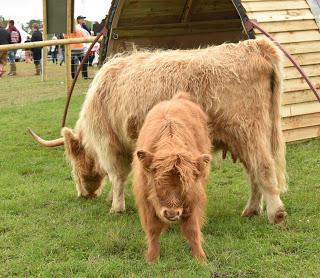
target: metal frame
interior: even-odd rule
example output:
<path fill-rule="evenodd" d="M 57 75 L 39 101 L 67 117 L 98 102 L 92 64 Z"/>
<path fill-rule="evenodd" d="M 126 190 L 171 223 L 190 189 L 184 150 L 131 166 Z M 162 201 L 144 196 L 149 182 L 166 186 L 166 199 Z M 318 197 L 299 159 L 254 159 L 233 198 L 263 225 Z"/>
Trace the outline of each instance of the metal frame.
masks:
<path fill-rule="evenodd" d="M 312 91 L 319 102 L 320 102 L 320 92 L 318 92 L 316 87 L 311 81 L 299 63 L 296 62 L 291 55 L 276 39 L 272 37 L 272 35 L 265 30 L 260 26 L 256 20 L 248 20 L 245 25 L 247 29 L 248 30 L 252 30 L 255 28 L 268 37 L 284 54 L 292 63 L 296 68 L 304 79 Z"/>
<path fill-rule="evenodd" d="M 107 24 L 106 24 L 108 32 L 107 33 L 105 37 L 104 35 L 104 40 L 102 44 L 102 50 L 100 58 L 100 64 L 103 64 L 105 61 L 107 57 L 107 52 L 108 46 L 112 32 L 112 27 L 114 16 L 115 18 L 116 11 L 119 5 L 120 1 L 121 0 L 113 0 L 111 4 L 111 6 L 109 10 Z"/>
<path fill-rule="evenodd" d="M 251 29 L 251 30 L 247 28 L 247 22 L 249 21 L 249 17 L 248 17 L 244 8 L 242 5 L 240 0 L 231 0 L 234 6 L 237 11 L 243 26 L 244 31 L 245 31 L 248 38 L 249 39 L 255 39 L 255 34 L 253 29 Z"/>
<path fill-rule="evenodd" d="M 186 0 L 183 10 L 182 14 L 180 18 L 180 22 L 187 22 L 190 14 L 191 8 L 192 10 L 192 5 L 194 4 L 194 0 Z"/>
<path fill-rule="evenodd" d="M 319 28 L 320 30 L 320 0 L 307 0 L 308 3 L 312 13 Z"/>

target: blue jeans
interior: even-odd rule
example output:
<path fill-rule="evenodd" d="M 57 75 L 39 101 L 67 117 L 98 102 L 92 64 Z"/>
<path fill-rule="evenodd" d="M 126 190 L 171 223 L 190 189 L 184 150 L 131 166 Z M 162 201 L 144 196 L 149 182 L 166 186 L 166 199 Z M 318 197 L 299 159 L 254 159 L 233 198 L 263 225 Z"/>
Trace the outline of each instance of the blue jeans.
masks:
<path fill-rule="evenodd" d="M 15 63 L 15 58 L 17 50 L 12 50 L 11 52 L 10 50 L 8 54 L 10 63 Z"/>

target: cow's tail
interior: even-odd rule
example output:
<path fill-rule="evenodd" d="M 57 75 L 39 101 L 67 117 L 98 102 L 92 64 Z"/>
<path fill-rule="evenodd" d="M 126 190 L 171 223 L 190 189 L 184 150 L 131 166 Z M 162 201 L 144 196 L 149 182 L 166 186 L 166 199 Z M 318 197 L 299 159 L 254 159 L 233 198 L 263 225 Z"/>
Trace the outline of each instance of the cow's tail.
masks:
<path fill-rule="evenodd" d="M 272 151 L 274 157 L 279 188 L 282 192 L 286 191 L 288 187 L 287 183 L 286 162 L 285 153 L 286 155 L 286 147 L 282 131 L 281 124 L 281 115 L 280 113 L 281 105 L 282 77 L 281 71 L 279 63 L 276 65 L 274 65 L 272 76 L 272 108 L 271 106 L 272 113 L 271 117 L 273 118 L 272 125 L 271 143 Z"/>
<path fill-rule="evenodd" d="M 288 188 L 287 184 L 286 161 L 285 157 L 286 151 L 286 147 L 282 131 L 281 124 L 281 102 L 282 80 L 282 55 L 278 49 L 271 41 L 263 40 L 264 48 L 268 60 L 272 63 L 272 67 L 271 84 L 272 92 L 270 112 L 270 117 L 272 122 L 271 139 L 271 148 L 274 159 L 275 160 L 276 172 L 278 182 L 278 186 L 281 192 L 285 192 Z"/>
<path fill-rule="evenodd" d="M 282 77 L 282 54 L 278 48 L 274 43 L 267 39 L 263 39 L 261 40 L 257 40 L 257 45 L 259 46 L 261 55 L 272 65 L 271 84 L 272 93 L 271 100 L 270 108 L 271 130 L 271 150 L 274 158 L 278 183 L 278 186 L 281 192 L 285 192 L 288 188 L 287 184 L 286 161 L 285 156 L 286 148 L 281 126 L 281 116 L 280 112 L 281 106 Z"/>

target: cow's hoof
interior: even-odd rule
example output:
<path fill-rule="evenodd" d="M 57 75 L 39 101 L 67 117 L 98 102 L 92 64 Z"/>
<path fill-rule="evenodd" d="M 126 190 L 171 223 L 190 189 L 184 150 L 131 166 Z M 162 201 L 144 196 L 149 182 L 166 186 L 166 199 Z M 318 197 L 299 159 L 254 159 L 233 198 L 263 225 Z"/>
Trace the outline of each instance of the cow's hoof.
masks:
<path fill-rule="evenodd" d="M 241 215 L 243 217 L 248 217 L 257 216 L 261 215 L 263 211 L 262 207 L 256 208 L 250 207 L 246 207 L 243 211 Z"/>
<path fill-rule="evenodd" d="M 97 197 L 96 194 L 93 193 L 93 194 L 82 195 L 78 196 L 79 198 L 88 199 L 93 199 Z"/>
<path fill-rule="evenodd" d="M 95 194 L 95 197 L 100 197 L 102 193 L 102 185 L 100 188 L 96 190 L 94 194 Z"/>
<path fill-rule="evenodd" d="M 125 212 L 125 208 L 124 207 L 114 208 L 113 207 L 110 209 L 110 213 L 115 214 L 120 214 Z"/>
<path fill-rule="evenodd" d="M 108 203 L 109 202 L 112 203 L 113 199 L 113 193 L 112 189 L 111 189 L 108 194 L 106 199 Z"/>
<path fill-rule="evenodd" d="M 270 216 L 269 215 L 269 220 L 270 224 L 279 224 L 281 223 L 286 219 L 287 215 L 286 211 L 285 211 L 284 207 L 280 207 L 276 212 L 274 215 Z"/>

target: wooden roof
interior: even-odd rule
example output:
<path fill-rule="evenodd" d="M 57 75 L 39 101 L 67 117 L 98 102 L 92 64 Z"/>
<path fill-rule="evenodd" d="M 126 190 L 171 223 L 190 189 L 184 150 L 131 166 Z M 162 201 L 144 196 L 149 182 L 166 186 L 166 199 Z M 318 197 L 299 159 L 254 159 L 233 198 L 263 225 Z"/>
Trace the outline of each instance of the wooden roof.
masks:
<path fill-rule="evenodd" d="M 107 53 L 108 56 L 121 51 L 131 48 L 133 43 L 136 47 L 159 48 L 191 48 L 213 44 L 219 44 L 227 41 L 232 42 L 236 42 L 240 40 L 247 39 L 247 34 L 244 32 L 240 18 L 235 5 L 241 5 L 239 0 L 132 0 L 114 0 L 110 11 L 112 31 L 109 38 Z"/>

